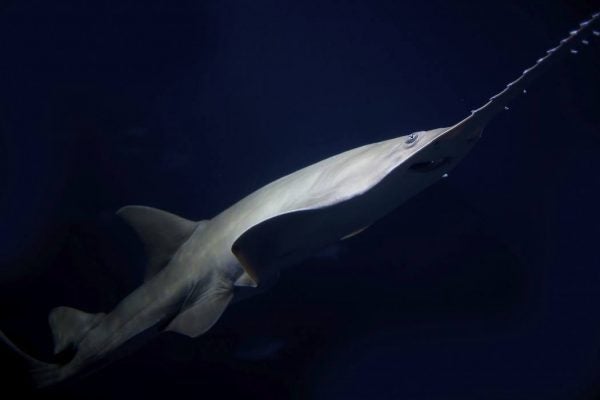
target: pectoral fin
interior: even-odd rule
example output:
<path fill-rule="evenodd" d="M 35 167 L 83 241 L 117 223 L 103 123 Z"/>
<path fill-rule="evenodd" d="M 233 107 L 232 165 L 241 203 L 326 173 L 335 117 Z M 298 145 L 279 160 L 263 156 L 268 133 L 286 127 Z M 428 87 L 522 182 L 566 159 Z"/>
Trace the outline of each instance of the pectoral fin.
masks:
<path fill-rule="evenodd" d="M 270 281 L 272 275 L 277 273 L 281 266 L 293 265 L 312 254 L 327 244 L 333 243 L 356 227 L 350 225 L 348 215 L 353 213 L 355 201 L 361 201 L 357 198 L 321 208 L 292 211 L 278 215 L 263 221 L 249 228 L 238 237 L 232 245 L 231 250 L 238 260 L 249 279 L 256 284 L 249 286 L 262 286 L 263 281 Z"/>
<path fill-rule="evenodd" d="M 175 317 L 164 331 L 172 331 L 194 338 L 208 331 L 217 321 L 233 298 L 233 292 L 228 289 L 219 289 L 205 294 L 200 298 L 191 306 Z"/>

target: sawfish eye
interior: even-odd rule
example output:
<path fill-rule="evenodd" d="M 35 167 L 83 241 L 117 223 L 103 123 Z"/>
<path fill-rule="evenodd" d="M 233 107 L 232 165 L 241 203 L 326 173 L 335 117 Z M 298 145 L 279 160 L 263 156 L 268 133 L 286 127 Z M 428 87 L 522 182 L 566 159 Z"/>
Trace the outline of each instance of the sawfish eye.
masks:
<path fill-rule="evenodd" d="M 445 165 L 452 159 L 449 157 L 445 157 L 438 159 L 419 162 L 413 164 L 408 168 L 412 171 L 423 173 L 433 171 L 438 169 L 444 165 Z"/>
<path fill-rule="evenodd" d="M 414 144 L 418 138 L 418 133 L 412 133 L 408 135 L 405 141 L 405 144 L 410 145 Z"/>

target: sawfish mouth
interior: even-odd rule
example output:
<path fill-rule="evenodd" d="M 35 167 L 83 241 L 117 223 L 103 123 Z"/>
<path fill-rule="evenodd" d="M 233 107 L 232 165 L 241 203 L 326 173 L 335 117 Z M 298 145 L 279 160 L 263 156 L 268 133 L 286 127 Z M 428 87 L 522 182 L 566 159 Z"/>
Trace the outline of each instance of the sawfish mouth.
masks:
<path fill-rule="evenodd" d="M 443 166 L 447 165 L 451 161 L 451 157 L 442 157 L 442 158 L 430 160 L 416 162 L 409 166 L 409 170 L 420 173 L 425 173 L 437 170 Z"/>

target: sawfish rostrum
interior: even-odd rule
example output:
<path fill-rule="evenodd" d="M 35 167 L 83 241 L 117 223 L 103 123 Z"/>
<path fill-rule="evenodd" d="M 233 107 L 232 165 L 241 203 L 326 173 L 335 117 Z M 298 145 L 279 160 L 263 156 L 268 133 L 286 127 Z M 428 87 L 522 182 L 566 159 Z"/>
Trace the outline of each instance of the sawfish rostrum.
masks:
<path fill-rule="evenodd" d="M 576 51 L 580 44 L 588 46 L 598 33 L 594 28 L 600 16 L 596 15 L 584 22 L 518 78 L 467 117 L 453 126 L 422 131 L 353 149 L 326 159 L 283 177 L 254 192 L 210 220 L 190 221 L 164 211 L 142 206 L 127 206 L 118 211 L 140 236 L 147 250 L 148 264 L 144 283 L 124 299 L 109 313 L 91 314 L 67 307 L 59 307 L 51 311 L 49 319 L 57 354 L 70 349 L 74 355 L 67 363 L 48 363 L 37 360 L 21 351 L 0 332 L 1 341 L 22 357 L 30 368 L 36 386 L 46 386 L 97 368 L 111 359 L 124 347 L 165 331 L 173 331 L 195 338 L 211 328 L 230 303 L 260 293 L 274 283 L 281 270 L 297 263 L 325 246 L 360 232 L 411 197 L 447 175 L 478 141 L 486 124 L 498 113 L 507 109 L 511 100 L 526 91 L 527 86 L 553 62 Z"/>

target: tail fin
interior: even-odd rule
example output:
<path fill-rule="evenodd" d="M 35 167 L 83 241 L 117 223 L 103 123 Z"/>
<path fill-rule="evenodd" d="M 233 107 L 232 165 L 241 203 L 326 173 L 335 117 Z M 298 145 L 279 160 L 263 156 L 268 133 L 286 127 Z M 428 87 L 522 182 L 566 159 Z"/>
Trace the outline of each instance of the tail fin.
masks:
<path fill-rule="evenodd" d="M 102 313 L 96 314 L 91 314 L 69 307 L 57 307 L 52 310 L 49 315 L 49 323 L 54 339 L 54 353 L 58 354 L 70 347 L 78 344 L 88 331 L 98 324 L 106 314 Z"/>
<path fill-rule="evenodd" d="M 57 364 L 47 363 L 37 360 L 24 352 L 8 339 L 2 331 L 0 331 L 0 342 L 7 347 L 14 353 L 18 355 L 28 366 L 34 386 L 40 388 L 54 384 L 64 379 L 61 365 Z"/>

